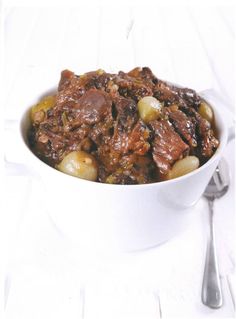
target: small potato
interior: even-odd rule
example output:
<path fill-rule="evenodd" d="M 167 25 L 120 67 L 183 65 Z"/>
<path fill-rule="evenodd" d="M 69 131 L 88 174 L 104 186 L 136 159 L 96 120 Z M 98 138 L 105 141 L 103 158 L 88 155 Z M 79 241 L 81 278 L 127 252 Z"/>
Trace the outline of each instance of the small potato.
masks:
<path fill-rule="evenodd" d="M 199 108 L 199 114 L 209 122 L 211 123 L 213 122 L 214 114 L 212 109 L 206 102 L 202 101 Z"/>
<path fill-rule="evenodd" d="M 172 168 L 169 172 L 168 175 L 168 179 L 173 179 L 187 174 L 195 170 L 199 167 L 199 159 L 195 156 L 186 156 L 186 157 L 175 162 L 175 163 Z"/>
<path fill-rule="evenodd" d="M 34 122 L 39 122 L 39 123 L 44 120 L 45 115 L 46 111 L 53 107 L 55 103 L 55 96 L 47 96 L 38 103 L 31 108 L 31 121 Z"/>
<path fill-rule="evenodd" d="M 65 173 L 73 176 L 92 181 L 96 181 L 97 177 L 97 164 L 95 158 L 91 155 L 83 151 L 72 151 L 71 153 L 67 154 L 64 158 L 56 168 Z"/>
<path fill-rule="evenodd" d="M 147 97 L 143 97 L 138 103 L 138 109 L 140 117 L 145 123 L 147 123 L 153 120 L 155 120 L 159 118 L 161 114 L 162 110 L 163 107 L 161 102 L 159 101 L 154 97 L 150 96 L 145 96 Z"/>

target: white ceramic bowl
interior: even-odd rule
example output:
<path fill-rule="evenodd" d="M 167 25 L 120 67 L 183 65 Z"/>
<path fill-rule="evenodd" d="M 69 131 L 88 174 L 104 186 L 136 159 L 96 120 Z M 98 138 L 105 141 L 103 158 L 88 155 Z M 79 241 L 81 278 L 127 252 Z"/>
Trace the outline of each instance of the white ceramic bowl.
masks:
<path fill-rule="evenodd" d="M 83 248 L 98 251 L 131 251 L 149 248 L 164 242 L 179 233 L 188 223 L 191 218 L 191 211 L 193 206 L 202 195 L 221 157 L 227 142 L 228 129 L 217 103 L 213 106 L 220 145 L 213 157 L 205 164 L 195 171 L 182 177 L 167 181 L 143 185 L 112 185 L 88 181 L 64 174 L 50 167 L 35 156 L 29 148 L 27 141 L 27 131 L 30 125 L 29 114 L 29 109 L 25 111 L 20 124 L 20 129 L 25 155 L 27 155 L 27 164 L 39 173 L 45 186 L 46 193 L 45 206 L 53 220 L 61 231 Z"/>

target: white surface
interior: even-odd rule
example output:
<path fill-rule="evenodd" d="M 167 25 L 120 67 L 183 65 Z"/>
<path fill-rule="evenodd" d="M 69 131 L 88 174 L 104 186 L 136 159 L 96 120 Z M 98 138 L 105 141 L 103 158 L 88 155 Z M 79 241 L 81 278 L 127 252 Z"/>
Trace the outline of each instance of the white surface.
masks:
<path fill-rule="evenodd" d="M 6 232 L 5 241 L 8 252 L 5 291 L 7 297 L 6 317 L 11 319 L 58 318 L 114 318 L 124 319 L 169 317 L 222 318 L 233 318 L 234 310 L 230 289 L 233 285 L 235 265 L 234 254 L 234 189 L 234 146 L 232 142 L 224 153 L 232 172 L 232 185 L 226 196 L 216 202 L 216 228 L 218 249 L 225 302 L 221 310 L 211 310 L 203 306 L 200 301 L 201 285 L 205 255 L 207 223 L 206 204 L 204 200 L 200 200 L 196 207 L 196 213 L 191 227 L 180 236 L 164 245 L 151 250 L 116 258 L 96 258 L 88 254 L 79 254 L 71 243 L 58 232 L 41 206 L 40 193 L 40 185 L 36 180 L 15 175 L 5 178 L 5 210 L 4 227 Z M 58 82 L 60 70 L 70 68 L 78 73 L 102 67 L 108 71 L 128 70 L 137 65 L 150 66 L 159 77 L 200 90 L 213 87 L 222 98 L 230 111 L 234 109 L 234 56 L 233 52 L 235 31 L 233 22 L 235 18 L 233 7 L 221 6 L 132 6 L 124 9 L 124 4 L 114 7 L 53 7 L 49 8 L 11 7 L 5 8 L 5 118 L 9 120 L 17 120 L 25 106 L 27 98 L 25 92 L 30 89 L 33 93 L 43 92 Z M 16 137 L 11 129 L 8 133 L 10 142 L 6 150 L 6 157 L 12 161 L 18 150 Z"/>

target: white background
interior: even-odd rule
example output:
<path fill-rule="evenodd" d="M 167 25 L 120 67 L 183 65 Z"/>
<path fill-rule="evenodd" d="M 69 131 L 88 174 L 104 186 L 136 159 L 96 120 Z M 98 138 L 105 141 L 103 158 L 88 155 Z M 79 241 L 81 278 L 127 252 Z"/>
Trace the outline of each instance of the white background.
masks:
<path fill-rule="evenodd" d="M 234 144 L 230 143 L 224 154 L 231 168 L 232 184 L 229 192 L 216 203 L 216 226 L 218 250 L 224 295 L 224 307 L 219 310 L 211 310 L 201 305 L 200 296 L 206 243 L 207 223 L 207 204 L 202 198 L 194 209 L 192 223 L 189 229 L 177 238 L 155 249 L 118 258 L 96 259 L 89 255 L 79 255 L 72 243 L 61 235 L 48 217 L 42 205 L 42 192 L 39 181 L 26 176 L 21 176 L 17 170 L 6 169 L 4 201 L 3 234 L 5 264 L 4 282 L 6 305 L 6 317 L 11 319 L 58 318 L 117 318 L 122 319 L 170 317 L 225 318 L 234 316 L 232 289 L 235 266 L 234 251 Z M 111 5 L 97 2 L 84 5 L 71 1 L 66 4 L 47 5 L 45 1 L 27 3 L 27 1 L 8 1 L 3 9 L 4 43 L 4 87 L 5 97 L 3 105 L 7 140 L 5 155 L 8 161 L 25 161 L 19 147 L 14 124 L 19 118 L 29 99 L 57 85 L 61 70 L 68 68 L 79 74 L 91 70 L 102 68 L 108 71 L 129 70 L 136 66 L 149 66 L 158 77 L 201 91 L 210 88 L 215 90 L 228 115 L 234 112 L 235 93 L 235 9 L 230 1 L 197 3 L 192 1 L 142 2 L 115 2 Z"/>

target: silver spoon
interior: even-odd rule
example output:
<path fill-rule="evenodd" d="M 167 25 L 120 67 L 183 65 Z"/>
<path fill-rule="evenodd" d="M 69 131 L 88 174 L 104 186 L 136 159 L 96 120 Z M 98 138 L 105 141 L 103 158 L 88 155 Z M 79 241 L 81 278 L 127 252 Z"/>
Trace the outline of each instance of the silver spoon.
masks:
<path fill-rule="evenodd" d="M 223 196 L 228 190 L 230 181 L 228 165 L 224 159 L 222 159 L 219 164 L 207 187 L 206 188 L 204 194 L 208 201 L 210 218 L 210 235 L 208 241 L 206 257 L 204 274 L 202 288 L 202 300 L 203 304 L 211 308 L 220 308 L 223 303 L 222 292 L 219 274 L 216 252 L 215 241 L 215 233 L 213 220 L 214 216 L 213 206 L 214 204 L 214 200 Z"/>

